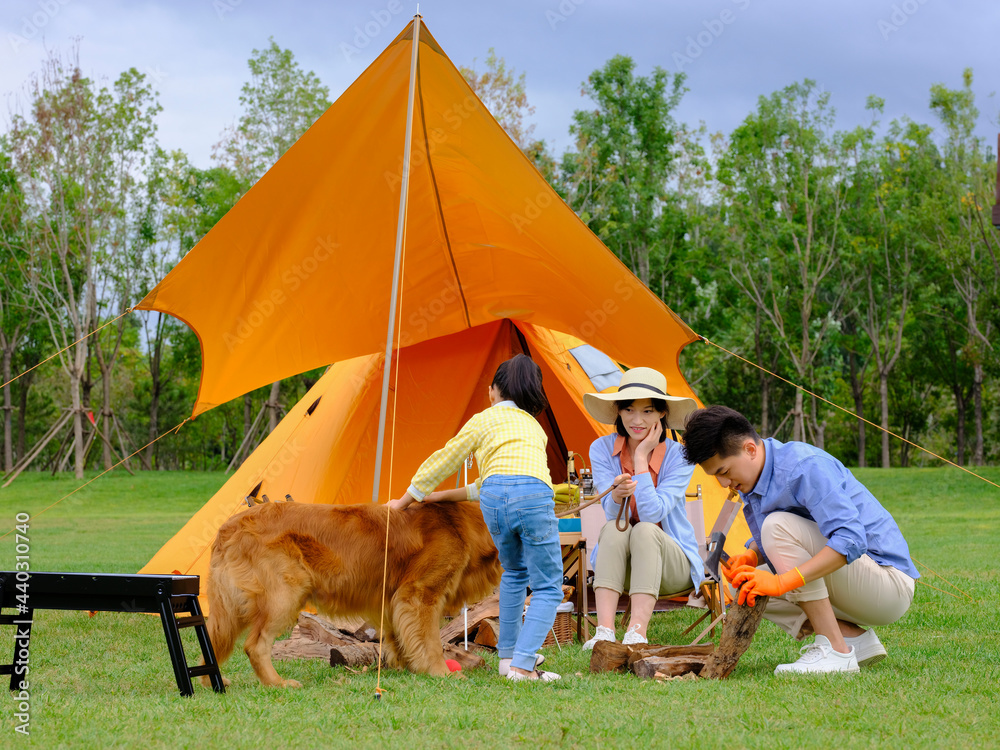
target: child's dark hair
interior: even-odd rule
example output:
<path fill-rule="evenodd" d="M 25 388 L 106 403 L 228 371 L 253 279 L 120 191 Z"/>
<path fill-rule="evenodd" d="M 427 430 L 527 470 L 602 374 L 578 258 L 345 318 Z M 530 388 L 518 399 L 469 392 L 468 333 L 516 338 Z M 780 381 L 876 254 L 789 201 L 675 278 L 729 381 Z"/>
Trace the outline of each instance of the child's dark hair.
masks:
<path fill-rule="evenodd" d="M 685 459 L 691 464 L 700 464 L 717 455 L 721 458 L 726 458 L 737 454 L 748 437 L 758 443 L 761 438 L 747 418 L 739 412 L 728 407 L 717 405 L 695 410 L 687 417 L 684 435 L 684 447 Z"/>
<path fill-rule="evenodd" d="M 513 401 L 520 408 L 529 414 L 536 415 L 543 411 L 548 403 L 542 384 L 542 375 L 540 367 L 529 357 L 523 354 L 518 354 L 498 366 L 491 385 L 496 388 L 504 399 Z"/>
<path fill-rule="evenodd" d="M 651 399 L 653 408 L 659 412 L 664 412 L 660 420 L 662 431 L 658 442 L 664 442 L 668 431 L 667 423 L 668 409 L 668 404 L 664 399 Z M 615 426 L 618 435 L 628 438 L 629 434 L 623 424 L 620 414 L 616 417 Z M 616 409 L 619 411 L 630 406 L 635 400 L 622 400 L 615 403 Z"/>

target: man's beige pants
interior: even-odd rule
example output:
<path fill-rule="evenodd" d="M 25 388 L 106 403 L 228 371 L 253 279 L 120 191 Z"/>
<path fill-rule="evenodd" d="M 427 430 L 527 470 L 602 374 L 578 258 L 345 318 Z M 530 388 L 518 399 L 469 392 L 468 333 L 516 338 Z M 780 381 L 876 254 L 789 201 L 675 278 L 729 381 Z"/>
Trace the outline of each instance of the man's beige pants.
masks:
<path fill-rule="evenodd" d="M 768 602 L 764 617 L 773 622 L 794 638 L 801 639 L 801 630 L 808 617 L 796 603 L 829 598 L 837 618 L 864 627 L 884 625 L 894 622 L 904 615 L 913 601 L 915 580 L 894 567 L 880 565 L 866 554 L 823 578 L 812 581 L 778 598 L 772 597 Z M 761 527 L 761 537 L 765 553 L 779 575 L 802 565 L 828 545 L 816 522 L 791 513 L 776 512 L 767 516 Z M 769 570 L 765 564 L 760 569 Z"/>

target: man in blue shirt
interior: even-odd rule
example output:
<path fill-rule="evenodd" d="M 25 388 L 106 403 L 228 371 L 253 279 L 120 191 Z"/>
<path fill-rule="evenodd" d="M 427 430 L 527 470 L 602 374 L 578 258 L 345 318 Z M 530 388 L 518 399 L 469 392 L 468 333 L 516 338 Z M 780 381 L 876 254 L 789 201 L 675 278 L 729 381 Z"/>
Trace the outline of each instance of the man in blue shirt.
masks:
<path fill-rule="evenodd" d="M 777 666 L 775 673 L 857 672 L 860 665 L 871 665 L 885 658 L 886 650 L 870 627 L 896 622 L 912 604 L 915 580 L 919 576 L 910 559 L 907 544 L 891 515 L 839 460 L 814 446 L 798 442 L 782 443 L 772 438 L 761 439 L 749 421 L 739 412 L 720 405 L 694 411 L 687 420 L 684 438 L 687 461 L 698 464 L 724 486 L 736 489 L 744 502 L 744 514 L 753 537 L 747 544 L 747 551 L 729 560 L 728 576 L 739 592 L 739 603 L 753 604 L 757 595 L 772 596 L 764 614 L 796 639 L 815 632 L 815 642 L 803 648 L 799 661 Z"/>

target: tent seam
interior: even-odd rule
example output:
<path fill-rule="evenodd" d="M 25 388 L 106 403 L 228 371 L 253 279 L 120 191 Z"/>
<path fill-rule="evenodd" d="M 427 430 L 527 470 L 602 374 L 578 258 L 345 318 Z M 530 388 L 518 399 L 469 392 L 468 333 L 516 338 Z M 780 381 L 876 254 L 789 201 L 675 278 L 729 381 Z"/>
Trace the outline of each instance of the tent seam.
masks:
<path fill-rule="evenodd" d="M 441 204 L 441 198 L 436 178 L 431 150 L 427 134 L 425 106 L 422 91 L 422 81 L 420 60 L 418 55 L 416 82 L 420 104 L 420 117 L 427 161 L 434 193 L 438 216 L 445 240 L 445 244 L 454 275 L 462 305 L 467 327 L 472 328 L 471 320 L 466 299 L 452 249 L 447 225 L 445 221 Z"/>

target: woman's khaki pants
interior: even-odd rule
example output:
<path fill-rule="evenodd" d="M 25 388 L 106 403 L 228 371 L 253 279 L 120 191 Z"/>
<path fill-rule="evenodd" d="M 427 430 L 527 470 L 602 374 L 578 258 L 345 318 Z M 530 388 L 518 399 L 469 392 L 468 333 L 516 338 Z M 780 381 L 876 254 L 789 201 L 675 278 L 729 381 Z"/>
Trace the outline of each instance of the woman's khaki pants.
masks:
<path fill-rule="evenodd" d="M 620 594 L 627 589 L 630 595 L 647 594 L 657 597 L 681 593 L 691 589 L 690 563 L 681 547 L 656 524 L 644 522 L 629 527 L 623 532 L 617 530 L 616 523 L 613 519 L 603 526 L 599 535 L 595 567 L 594 588 L 608 588 Z"/>

